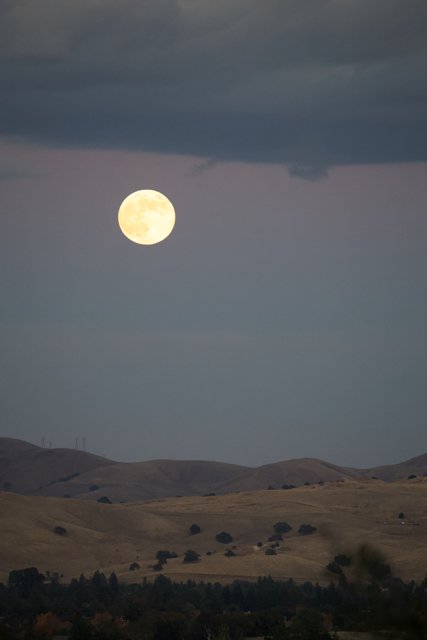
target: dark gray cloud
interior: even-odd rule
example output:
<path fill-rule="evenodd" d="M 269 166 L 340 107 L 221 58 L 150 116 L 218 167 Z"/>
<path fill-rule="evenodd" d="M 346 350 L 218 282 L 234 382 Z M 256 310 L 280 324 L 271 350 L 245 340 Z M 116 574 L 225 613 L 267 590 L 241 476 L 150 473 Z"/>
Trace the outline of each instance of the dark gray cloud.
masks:
<path fill-rule="evenodd" d="M 313 165 L 295 164 L 291 164 L 289 167 L 288 172 L 291 177 L 297 177 L 312 181 L 323 179 L 328 177 L 328 173 L 327 168 L 321 165 Z"/>
<path fill-rule="evenodd" d="M 324 167 L 335 164 L 427 160 L 427 87 L 425 73 L 427 58 L 427 12 L 425 0 L 245 0 L 155 0 L 63 0 L 16 0 L 2 3 L 0 18 L 0 70 L 3 95 L 0 118 L 0 133 L 55 145 L 135 149 L 198 155 L 216 161 L 223 159 L 291 164 L 293 174 L 314 179 L 325 173 Z"/>
<path fill-rule="evenodd" d="M 29 178 L 37 178 L 41 176 L 40 173 L 31 169 L 0 165 L 0 181 L 5 180 L 17 180 Z"/>

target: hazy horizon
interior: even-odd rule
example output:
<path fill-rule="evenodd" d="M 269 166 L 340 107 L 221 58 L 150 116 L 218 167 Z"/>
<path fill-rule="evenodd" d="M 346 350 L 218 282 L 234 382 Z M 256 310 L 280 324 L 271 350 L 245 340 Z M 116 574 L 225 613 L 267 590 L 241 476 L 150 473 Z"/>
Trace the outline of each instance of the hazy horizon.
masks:
<path fill-rule="evenodd" d="M 255 468 L 284 461 L 299 459 L 317 459 L 343 467 L 347 467 L 360 469 L 388 465 L 398 464 L 423 455 L 427 452 L 422 451 L 409 458 L 400 458 L 393 460 L 385 460 L 379 461 L 371 465 L 361 464 L 348 464 L 344 461 L 327 457 L 325 458 L 319 458 L 314 455 L 304 455 L 289 457 L 283 457 L 264 461 L 259 463 L 247 464 L 243 462 L 238 462 L 228 457 L 215 459 L 206 457 L 190 458 L 184 456 L 170 457 L 159 456 L 154 458 L 134 457 L 124 458 L 119 459 L 101 452 L 103 451 L 102 447 L 97 450 L 91 449 L 85 442 L 85 448 L 83 448 L 82 438 L 78 438 L 78 446 L 76 446 L 75 437 L 73 444 L 63 444 L 41 439 L 40 444 L 34 440 L 19 438 L 5 434 L 0 437 L 15 439 L 23 441 L 41 448 L 51 450 L 60 449 L 75 450 L 104 457 L 108 460 L 121 463 L 145 462 L 162 460 L 179 461 L 190 461 L 213 462 L 224 463 L 251 468 Z"/>

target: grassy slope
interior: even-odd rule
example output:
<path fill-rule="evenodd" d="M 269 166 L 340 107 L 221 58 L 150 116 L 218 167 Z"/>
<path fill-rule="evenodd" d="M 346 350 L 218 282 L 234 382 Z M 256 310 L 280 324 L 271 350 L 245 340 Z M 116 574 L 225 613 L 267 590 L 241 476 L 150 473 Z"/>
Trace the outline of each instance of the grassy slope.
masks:
<path fill-rule="evenodd" d="M 36 493 L 43 491 L 42 486 L 47 490 L 55 490 L 58 480 L 76 473 L 80 474 L 99 467 L 114 465 L 112 461 L 84 451 L 69 449 L 52 449 L 42 448 L 19 440 L 7 438 L 0 438 L 0 488 L 4 488 L 7 482 L 13 492 L 28 494 Z"/>
<path fill-rule="evenodd" d="M 85 499 L 97 499 L 105 494 L 114 502 L 125 501 L 138 501 L 169 496 L 201 494 L 214 491 L 218 483 L 233 478 L 247 469 L 240 466 L 218 462 L 200 461 L 154 460 L 145 462 L 127 463 L 117 463 L 111 466 L 92 469 L 67 483 L 61 483 L 54 487 L 49 487 L 50 496 L 54 490 L 56 495 L 62 497 L 64 493 L 69 493 L 74 497 Z M 92 485 L 100 486 L 98 490 L 89 492 L 88 488 Z"/>
<path fill-rule="evenodd" d="M 208 497 L 167 498 L 143 503 L 104 505 L 88 501 L 41 497 L 29 497 L 8 493 L 0 493 L 0 580 L 5 580 L 10 569 L 36 566 L 41 570 L 59 571 L 69 578 L 83 572 L 89 574 L 98 568 L 106 572 L 114 570 L 121 578 L 134 580 L 155 575 L 151 568 L 157 549 L 175 550 L 181 557 L 167 562 L 164 573 L 177 580 L 189 578 L 216 580 L 231 580 L 236 577 L 251 578 L 269 574 L 278 578 L 329 581 L 332 576 L 325 571 L 326 565 L 336 553 L 349 551 L 361 542 L 370 542 L 384 550 L 397 575 L 407 579 L 420 579 L 425 576 L 427 527 L 427 481 L 422 479 L 387 484 L 379 481 L 346 481 L 285 491 L 259 491 Z M 294 528 L 282 543 L 277 556 L 268 557 L 254 546 L 259 541 L 266 541 L 278 519 L 288 521 Z M 237 557 L 227 558 L 222 554 L 228 546 L 215 542 L 215 534 L 224 529 L 233 534 Z M 182 555 L 190 547 L 201 554 L 203 560 L 196 564 L 182 564 Z M 309 523 L 318 527 L 318 534 L 302 537 L 297 535 L 296 530 L 301 523 Z M 202 534 L 189 536 L 188 528 L 193 522 L 201 525 Z M 51 531 L 59 524 L 69 532 L 62 538 Z M 128 565 L 135 560 L 141 565 L 140 571 L 128 572 Z M 406 515 L 405 525 L 399 523 L 397 515 L 402 510 Z M 214 552 L 211 556 L 205 556 L 208 550 Z"/>
<path fill-rule="evenodd" d="M 83 451 L 70 449 L 44 449 L 16 439 L 0 438 L 0 488 L 7 488 L 16 493 L 62 497 L 66 495 L 76 498 L 94 500 L 106 494 L 113 502 L 128 501 L 138 501 L 169 496 L 202 494 L 212 492 L 220 493 L 263 490 L 272 485 L 278 489 L 284 484 L 302 485 L 306 482 L 313 483 L 336 480 L 376 476 L 384 480 L 391 481 L 407 477 L 412 474 L 420 476 L 427 472 L 427 454 L 397 464 L 369 469 L 353 469 L 337 466 L 324 461 L 311 458 L 288 460 L 253 468 L 218 462 L 204 461 L 157 460 L 129 463 L 118 463 Z M 90 491 L 94 486 L 99 486 L 98 490 Z"/>

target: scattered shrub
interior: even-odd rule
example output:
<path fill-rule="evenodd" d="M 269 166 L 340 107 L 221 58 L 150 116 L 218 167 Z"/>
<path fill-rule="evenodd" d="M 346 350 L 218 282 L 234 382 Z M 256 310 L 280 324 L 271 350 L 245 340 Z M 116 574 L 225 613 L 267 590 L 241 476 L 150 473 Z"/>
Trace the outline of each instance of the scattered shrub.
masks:
<path fill-rule="evenodd" d="M 275 490 L 275 487 L 271 485 L 270 484 L 267 488 L 267 490 Z"/>
<path fill-rule="evenodd" d="M 163 565 L 159 562 L 152 566 L 152 567 L 154 571 L 158 572 L 162 570 L 163 569 Z"/>
<path fill-rule="evenodd" d="M 401 519 L 405 519 L 405 514 L 404 512 L 400 512 L 398 515 L 398 518 Z"/>
<path fill-rule="evenodd" d="M 351 563 L 351 558 L 347 556 L 344 554 L 339 554 L 334 557 L 334 562 L 341 566 L 349 566 Z"/>
<path fill-rule="evenodd" d="M 285 490 L 295 489 L 295 485 L 291 484 L 283 484 L 281 488 Z"/>
<path fill-rule="evenodd" d="M 111 500 L 106 496 L 103 496 L 96 500 L 98 501 L 96 502 L 108 504 L 112 504 Z"/>
<path fill-rule="evenodd" d="M 191 563 L 198 562 L 200 559 L 200 555 L 196 552 L 195 551 L 190 549 L 185 552 L 183 560 L 183 563 Z"/>
<path fill-rule="evenodd" d="M 280 534 L 282 534 L 287 533 L 292 530 L 292 527 L 286 522 L 278 522 L 276 523 L 275 523 L 273 528 L 274 528 L 275 533 Z"/>
<path fill-rule="evenodd" d="M 233 537 L 228 532 L 224 531 L 223 531 L 215 535 L 217 541 L 224 544 L 229 544 L 233 541 Z"/>
<path fill-rule="evenodd" d="M 265 554 L 266 556 L 277 555 L 276 551 L 275 549 L 270 547 L 271 548 L 266 549 Z"/>
<path fill-rule="evenodd" d="M 191 535 L 195 535 L 200 533 L 201 531 L 201 530 L 200 526 L 196 524 L 192 524 L 189 529 Z"/>
<path fill-rule="evenodd" d="M 175 552 L 171 552 L 167 550 L 158 550 L 156 554 L 156 558 L 160 563 L 164 563 L 168 559 L 174 558 L 178 557 L 176 553 Z"/>
<path fill-rule="evenodd" d="M 409 480 L 417 478 L 417 475 L 415 474 L 411 474 L 409 475 L 408 475 L 407 479 Z"/>
<path fill-rule="evenodd" d="M 261 546 L 262 548 L 263 544 L 262 542 L 258 542 L 256 546 L 260 548 Z"/>
<path fill-rule="evenodd" d="M 224 556 L 229 557 L 235 557 L 236 555 L 233 550 L 229 549 L 226 552 L 225 550 Z"/>
<path fill-rule="evenodd" d="M 140 567 L 139 563 L 135 562 L 132 562 L 129 566 L 129 571 L 134 571 L 140 568 Z"/>
<path fill-rule="evenodd" d="M 337 562 L 333 561 L 328 564 L 326 568 L 329 571 L 336 574 L 341 575 L 343 572 L 341 567 Z"/>
<path fill-rule="evenodd" d="M 297 532 L 301 535 L 309 535 L 314 533 L 317 529 L 313 526 L 309 524 L 301 524 Z"/>
<path fill-rule="evenodd" d="M 66 528 L 65 528 L 61 526 L 56 526 L 53 530 L 54 533 L 58 535 L 64 536 L 67 532 Z"/>
<path fill-rule="evenodd" d="M 277 533 L 276 534 L 272 534 L 268 539 L 269 542 L 279 541 L 283 541 L 283 538 L 281 534 Z"/>

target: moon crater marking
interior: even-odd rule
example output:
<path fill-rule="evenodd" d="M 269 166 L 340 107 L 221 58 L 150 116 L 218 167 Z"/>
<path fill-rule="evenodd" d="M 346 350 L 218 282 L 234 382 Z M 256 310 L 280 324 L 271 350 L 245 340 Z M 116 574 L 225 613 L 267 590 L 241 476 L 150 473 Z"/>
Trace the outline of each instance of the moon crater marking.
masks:
<path fill-rule="evenodd" d="M 120 207 L 118 215 L 118 223 L 121 230 L 126 237 L 132 241 L 139 244 L 148 245 L 155 244 L 165 239 L 171 232 L 175 224 L 175 210 L 168 198 L 159 192 L 152 190 L 147 189 L 134 192 L 125 198 Z"/>

